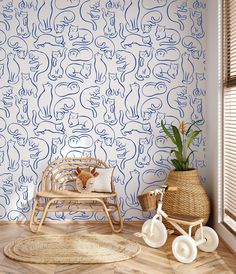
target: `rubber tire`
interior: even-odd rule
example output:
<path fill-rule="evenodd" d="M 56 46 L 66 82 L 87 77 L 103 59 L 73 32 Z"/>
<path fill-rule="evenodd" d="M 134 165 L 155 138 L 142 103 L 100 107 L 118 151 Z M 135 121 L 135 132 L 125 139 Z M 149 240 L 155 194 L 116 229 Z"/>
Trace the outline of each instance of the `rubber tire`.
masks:
<path fill-rule="evenodd" d="M 211 252 L 215 251 L 218 246 L 219 242 L 219 238 L 217 234 L 214 229 L 210 228 L 212 227 L 203 226 L 203 235 L 204 237 L 207 241 L 204 243 L 199 245 L 198 248 L 203 251 L 206 252 Z M 201 230 L 202 229 L 198 228 L 195 234 L 194 239 L 197 241 L 201 239 Z"/>
<path fill-rule="evenodd" d="M 197 248 L 195 243 L 193 239 L 188 236 L 181 235 L 181 236 L 176 237 L 172 244 L 172 250 L 173 254 L 178 261 L 182 263 L 190 263 L 194 261 L 196 259 L 197 255 Z"/>
<path fill-rule="evenodd" d="M 158 220 L 155 220 L 153 227 L 153 233 L 151 237 L 150 235 L 150 231 L 152 220 L 153 219 L 146 220 L 142 227 L 143 239 L 145 243 L 149 246 L 153 248 L 158 248 L 164 245 L 167 239 L 168 234 L 166 228 L 164 224 Z"/>

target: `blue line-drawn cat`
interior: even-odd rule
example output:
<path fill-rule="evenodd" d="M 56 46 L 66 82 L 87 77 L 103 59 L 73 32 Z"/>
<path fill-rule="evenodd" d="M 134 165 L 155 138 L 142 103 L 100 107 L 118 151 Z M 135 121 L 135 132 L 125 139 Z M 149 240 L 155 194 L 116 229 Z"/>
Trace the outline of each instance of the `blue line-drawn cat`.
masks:
<path fill-rule="evenodd" d="M 26 42 L 21 38 L 17 36 L 10 36 L 8 40 L 8 46 L 13 49 L 13 51 L 17 53 L 18 58 L 23 59 L 25 59 L 28 53 L 28 46 Z"/>
<path fill-rule="evenodd" d="M 57 15 L 54 19 L 53 23 L 54 29 L 56 33 L 62 33 L 64 30 L 66 26 L 67 26 L 75 20 L 75 14 L 70 10 L 62 11 L 62 12 L 58 14 Z"/>
<path fill-rule="evenodd" d="M 146 184 L 151 185 L 149 184 L 164 182 L 167 178 L 167 173 L 165 169 L 146 169 L 142 175 L 142 181 Z"/>
<path fill-rule="evenodd" d="M 2 12 L 0 12 L 0 24 L 2 24 L 4 26 L 5 30 L 9 31 L 10 29 L 10 25 L 8 21 L 9 20 L 11 20 L 13 16 L 6 13 L 6 10 L 5 12 L 3 8 Z M 13 12 L 13 10 L 11 10 L 11 15 Z"/>
<path fill-rule="evenodd" d="M 29 51 L 29 59 L 30 71 L 34 73 L 33 78 L 34 82 L 37 82 L 40 74 L 44 73 L 48 68 L 49 66 L 49 59 L 46 54 L 40 51 L 36 50 L 33 50 Z"/>
<path fill-rule="evenodd" d="M 0 61 L 3 61 L 6 57 L 6 51 L 4 49 L 0 47 Z"/>
<path fill-rule="evenodd" d="M 195 168 L 201 169 L 202 168 L 206 168 L 206 162 L 203 160 L 197 160 L 196 158 L 195 163 L 195 165 L 193 165 L 197 167 Z M 201 181 L 202 183 L 202 180 Z"/>
<path fill-rule="evenodd" d="M 126 75 L 134 71 L 136 67 L 136 59 L 134 55 L 130 52 L 123 50 L 119 50 L 117 51 L 116 52 L 116 57 L 117 71 L 122 74 L 120 74 L 120 81 L 123 82 L 126 80 Z"/>
<path fill-rule="evenodd" d="M 201 96 L 205 96 L 206 94 L 206 80 L 205 73 L 197 73 L 195 74 L 196 76 L 196 87 L 193 91 L 193 95 L 196 97 Z"/>
<path fill-rule="evenodd" d="M 123 85 L 119 80 L 118 76 L 117 78 L 117 73 L 108 73 L 109 84 L 109 88 L 106 91 L 106 95 L 109 96 L 118 96 L 120 95 L 122 99 L 124 97 L 125 89 Z"/>
<path fill-rule="evenodd" d="M 162 106 L 162 102 L 160 98 L 156 97 L 151 97 L 153 98 L 148 99 L 142 104 L 141 109 L 141 117 L 142 117 L 144 121 L 150 120 L 153 114 L 157 112 Z"/>
<path fill-rule="evenodd" d="M 52 138 L 51 145 L 50 149 L 49 150 L 51 154 L 48 162 L 49 164 L 53 161 L 61 157 L 63 157 L 62 152 L 62 150 L 65 146 L 66 145 L 66 141 L 67 135 L 63 135 L 63 137 L 62 138 L 58 137 L 56 138 Z"/>
<path fill-rule="evenodd" d="M 25 146 L 28 140 L 28 133 L 26 129 L 22 126 L 16 123 L 12 123 L 10 124 L 9 124 L 7 129 L 9 134 L 13 136 L 11 137 L 16 140 L 18 145 L 21 146 Z"/>
<path fill-rule="evenodd" d="M 135 144 L 132 140 L 122 137 L 118 137 L 115 142 L 116 144 L 117 160 L 120 166 L 121 170 L 124 170 L 125 166 L 126 168 L 126 163 L 128 162 L 135 157 L 136 153 L 136 148 Z"/>
<path fill-rule="evenodd" d="M 206 7 L 206 3 L 202 2 L 198 0 L 195 0 L 193 4 L 193 8 L 196 9 L 205 9 Z"/>
<path fill-rule="evenodd" d="M 80 0 L 65 0 L 63 1 L 59 0 L 55 0 L 55 5 L 57 9 L 61 10 L 65 10 L 65 9 L 78 7 L 80 3 Z"/>
<path fill-rule="evenodd" d="M 157 150 L 154 154 L 152 158 L 153 163 L 159 167 L 160 169 L 164 169 L 162 168 L 169 170 L 171 169 L 172 164 L 170 160 L 170 152 L 165 150 Z"/>
<path fill-rule="evenodd" d="M 54 116 L 56 120 L 56 121 L 61 120 L 63 120 L 65 115 L 66 114 L 75 107 L 75 103 L 74 99 L 65 97 L 61 99 L 56 103 L 55 104 L 53 112 L 54 112 Z"/>
<path fill-rule="evenodd" d="M 1 148 L 5 147 L 6 143 L 6 138 L 2 135 L 0 133 L 0 148 Z"/>
<path fill-rule="evenodd" d="M 143 51 L 139 51 L 138 64 L 138 69 L 135 76 L 137 80 L 142 81 L 145 79 L 143 78 L 149 78 L 151 71 L 149 64 L 153 56 L 153 49 L 152 47 L 149 51 L 147 50 Z"/>
<path fill-rule="evenodd" d="M 21 0 L 18 5 L 19 9 L 34 9 L 32 10 L 36 11 L 38 7 L 38 0 Z"/>
<path fill-rule="evenodd" d="M 167 28 L 166 26 L 157 25 L 156 28 L 155 37 L 156 35 L 156 40 L 159 41 L 160 46 L 165 46 L 165 45 L 169 46 L 173 46 L 178 44 L 180 42 L 181 38 L 180 33 L 176 30 L 171 28 Z"/>
<path fill-rule="evenodd" d="M 106 3 L 106 8 L 109 9 L 120 9 L 122 11 L 124 10 L 125 2 L 125 0 L 108 0 Z"/>
<path fill-rule="evenodd" d="M 149 33 L 153 27 L 157 25 L 162 19 L 162 17 L 163 17 L 161 12 L 154 10 L 156 11 L 151 11 L 147 13 L 142 17 L 141 22 L 141 28 L 144 34 L 145 33 Z"/>
<path fill-rule="evenodd" d="M 20 67 L 18 63 L 15 58 L 15 54 L 11 52 L 7 55 L 7 61 L 8 79 L 8 83 L 13 85 L 17 83 L 19 80 Z"/>
<path fill-rule="evenodd" d="M 121 130 L 122 135 L 126 136 L 128 133 L 129 135 L 135 132 L 137 135 L 137 133 L 146 134 L 151 134 L 152 132 L 151 124 L 149 122 L 147 123 L 143 123 L 135 121 L 128 121 L 125 125 L 124 120 L 124 113 L 121 109 L 120 112 L 120 118 L 119 116 L 120 125 L 124 127 Z"/>
<path fill-rule="evenodd" d="M 159 8 L 165 6 L 167 2 L 167 0 L 142 0 L 142 4 L 145 9 L 149 10 L 153 10 L 155 8 Z"/>
<path fill-rule="evenodd" d="M 91 64 L 88 64 L 84 62 L 80 62 L 82 63 L 72 63 L 66 67 L 65 74 L 66 72 L 67 77 L 69 77 L 71 79 L 78 81 L 82 83 L 84 82 L 84 79 L 88 79 L 91 74 Z"/>
<path fill-rule="evenodd" d="M 35 169 L 37 169 L 40 161 L 42 161 L 45 159 L 46 159 L 49 154 L 49 146 L 46 141 L 40 138 L 35 137 L 31 137 L 30 139 L 29 137 L 29 147 L 30 159 L 34 160 L 33 167 Z M 44 123 L 46 122 L 43 122 L 40 124 Z"/>
<path fill-rule="evenodd" d="M 118 33 L 117 34 L 115 23 L 115 12 L 107 11 L 104 9 L 102 9 L 102 16 L 105 21 L 105 25 L 103 29 L 104 35 L 108 36 L 110 38 L 114 38 L 116 37 Z"/>
<path fill-rule="evenodd" d="M 15 9 L 15 16 L 18 22 L 18 25 L 16 29 L 17 34 L 23 38 L 26 38 L 30 36 L 30 34 L 28 26 L 28 12 L 26 12 L 20 11 L 19 13 L 17 9 Z"/>
<path fill-rule="evenodd" d="M 179 117 L 182 118 L 184 117 L 184 110 L 187 105 L 187 87 L 185 86 L 178 86 L 174 88 L 173 88 L 168 92 L 167 97 L 167 102 L 170 107 L 175 110 L 177 110 L 177 116 L 181 116 Z M 172 112 L 174 113 L 173 110 Z"/>
<path fill-rule="evenodd" d="M 200 38 L 204 37 L 205 33 L 203 29 L 203 22 L 202 15 L 202 11 L 192 11 L 190 8 L 190 19 L 192 20 L 192 24 L 191 31 L 192 35 L 198 38 Z"/>
<path fill-rule="evenodd" d="M 92 119 L 87 116 L 81 115 L 79 113 L 71 112 L 70 113 L 68 121 L 69 126 L 72 130 L 73 133 L 79 132 L 83 133 L 87 133 L 89 132 L 93 129 L 94 125 Z"/>
<path fill-rule="evenodd" d="M 58 35 L 58 36 L 50 34 L 45 34 L 37 35 L 37 27 L 35 23 L 33 23 L 33 26 L 32 35 L 35 40 L 34 42 L 34 46 L 38 49 L 40 47 L 44 47 L 50 45 L 48 46 L 63 47 L 65 46 L 64 38 L 63 35 Z"/>
<path fill-rule="evenodd" d="M 117 120 L 115 110 L 115 99 L 108 98 L 104 98 L 106 97 L 102 95 L 102 103 L 105 108 L 105 113 L 103 115 L 104 122 L 110 125 L 111 126 L 116 124 L 117 122 Z"/>
<path fill-rule="evenodd" d="M 115 46 L 113 42 L 108 38 L 104 36 L 98 36 L 95 40 L 95 45 L 99 48 L 101 52 L 103 52 L 105 57 L 108 59 L 112 59 L 115 53 Z"/>
<path fill-rule="evenodd" d="M 102 54 L 98 53 L 94 54 L 94 65 L 96 76 L 95 83 L 100 85 L 101 84 L 105 83 L 106 79 L 107 70 L 107 66 L 105 62 L 104 62 L 102 58 Z"/>
<path fill-rule="evenodd" d="M 70 212 L 69 215 L 73 216 L 72 219 L 73 220 L 88 220 L 92 218 L 93 218 L 94 214 L 94 212 Z"/>
<path fill-rule="evenodd" d="M 81 5 L 80 10 L 80 16 L 84 22 L 88 23 L 92 25 L 93 30 L 97 30 L 97 25 L 96 21 L 100 18 L 100 0 L 87 0 Z"/>
<path fill-rule="evenodd" d="M 201 43 L 197 38 L 190 36 L 185 36 L 182 40 L 182 44 L 191 54 L 191 55 L 194 59 L 198 59 L 202 56 L 203 52 L 203 49 Z"/>
<path fill-rule="evenodd" d="M 99 140 L 96 140 L 94 143 L 94 154 L 95 158 L 101 159 L 102 161 L 106 162 L 107 160 L 107 153 L 105 147 L 104 149 L 103 141 Z"/>
<path fill-rule="evenodd" d="M 136 160 L 135 163 L 137 167 L 142 168 L 146 165 L 149 165 L 151 160 L 151 157 L 149 152 L 151 147 L 152 147 L 153 143 L 153 141 L 154 135 L 150 135 L 149 139 L 148 137 L 143 138 L 139 138 L 138 145 L 138 151 L 137 155 L 138 155 Z"/>
<path fill-rule="evenodd" d="M 139 205 L 139 203 L 137 197 L 139 193 L 140 185 L 140 173 L 138 170 L 134 169 L 135 170 L 130 171 L 130 177 L 127 182 L 125 186 L 125 192 L 126 196 L 125 201 L 127 205 L 132 207 L 133 206 L 135 207 Z"/>
<path fill-rule="evenodd" d="M 17 210 L 12 210 L 8 213 L 7 217 L 9 221 L 18 221 L 23 222 L 27 221 L 27 217 L 21 212 Z"/>
<path fill-rule="evenodd" d="M 39 23 L 39 28 L 41 32 L 48 33 L 52 31 L 51 22 L 53 10 L 53 1 L 51 0 L 38 0 L 38 6 L 41 6 L 39 7 L 37 15 Z"/>
<path fill-rule="evenodd" d="M 178 24 L 181 31 L 185 30 L 184 29 L 184 25 L 183 20 L 184 22 L 187 18 L 187 14 L 188 10 L 187 5 L 187 0 L 174 0 L 168 5 L 167 10 L 167 15 L 169 19 L 173 22 Z"/>
<path fill-rule="evenodd" d="M 86 47 L 82 47 L 78 48 L 71 48 L 68 53 L 68 58 L 72 61 L 89 61 L 93 59 L 93 52 L 90 48 Z"/>
<path fill-rule="evenodd" d="M 12 184 L 13 178 L 13 174 L 11 173 L 2 173 L 4 174 L 0 174 L 0 183 L 1 187 L 0 188 L 0 197 L 4 199 L 6 205 L 8 205 L 10 204 L 10 200 L 9 195 L 12 194 L 13 190 L 13 182 Z"/>
<path fill-rule="evenodd" d="M 167 84 L 166 86 L 165 82 L 147 82 L 142 88 L 142 92 L 144 96 L 149 97 L 150 97 L 163 94 L 167 91 Z"/>
<path fill-rule="evenodd" d="M 184 52 L 181 57 L 182 57 L 181 66 L 183 75 L 182 82 L 184 85 L 188 85 L 192 83 L 194 78 L 193 76 L 194 72 L 194 66 L 192 62 L 190 60 L 190 54 Z"/>
<path fill-rule="evenodd" d="M 10 113 L 9 108 L 12 107 L 13 103 L 13 88 L 10 86 L 2 86 L 4 87 L 0 88 L 0 111 L 1 111 L 5 114 L 6 118 L 8 118 L 10 117 Z"/>
<path fill-rule="evenodd" d="M 98 86 L 90 86 L 92 87 L 85 88 L 80 94 L 80 102 L 83 108 L 91 111 L 94 118 L 98 117 L 97 116 L 97 110 L 96 110 L 100 105 L 100 87 Z"/>
<path fill-rule="evenodd" d="M 77 45 L 86 46 L 92 43 L 94 39 L 94 37 L 91 31 L 87 29 L 82 28 L 78 28 L 80 27 L 74 25 L 70 25 L 69 31 L 68 34 L 69 40 L 72 41 L 72 45 L 75 46 Z"/>
<path fill-rule="evenodd" d="M 159 135 L 161 136 L 157 136 L 155 140 L 155 144 L 158 149 L 174 149 L 175 147 L 171 142 L 169 138 L 167 136 L 163 136 Z M 170 125 L 166 125 L 169 127 L 170 127 Z"/>
<path fill-rule="evenodd" d="M 4 131 L 6 128 L 6 124 L 5 120 L 1 117 L 0 118 L 0 132 Z"/>
<path fill-rule="evenodd" d="M 146 47 L 152 47 L 151 35 L 144 36 L 137 34 L 129 34 L 126 36 L 125 37 L 123 33 L 124 31 L 124 27 L 122 23 L 120 23 L 120 29 L 119 34 L 122 40 L 121 45 L 125 50 L 128 47 L 133 47 L 134 45 Z"/>
<path fill-rule="evenodd" d="M 66 57 L 66 48 L 65 48 L 62 50 L 52 51 L 51 62 L 51 66 L 50 71 L 48 75 L 49 79 L 55 81 L 59 79 L 57 78 L 62 78 L 63 74 L 64 74 L 64 70 L 62 66 L 62 63 L 63 61 Z"/>
<path fill-rule="evenodd" d="M 140 99 L 140 86 L 138 83 L 134 82 L 135 83 L 130 84 L 130 90 L 126 97 L 125 96 L 125 101 L 126 113 L 125 111 L 126 117 L 130 120 L 135 120 L 139 118 L 138 110 Z"/>
<path fill-rule="evenodd" d="M 41 94 L 39 96 L 37 102 L 39 109 L 39 117 L 44 120 L 49 120 L 52 118 L 51 109 L 52 102 L 53 98 L 52 90 L 53 86 L 48 82 L 44 84 L 43 85 L 43 90 Z"/>
<path fill-rule="evenodd" d="M 6 35 L 4 31 L 0 30 L 0 45 L 3 45 L 6 41 Z"/>
<path fill-rule="evenodd" d="M 169 63 L 160 63 L 156 64 L 152 71 L 153 75 L 159 80 L 164 81 L 170 83 L 171 81 L 171 79 L 176 79 L 176 78 L 178 74 L 179 65 L 176 63 L 172 63 L 173 62 Z"/>
<path fill-rule="evenodd" d="M 43 121 L 39 123 L 37 123 L 37 112 L 34 110 L 33 109 L 32 122 L 35 127 L 34 130 L 34 132 L 36 136 L 41 135 L 43 135 L 48 132 L 51 136 L 51 133 L 58 134 L 65 134 L 64 124 L 62 122 L 58 123 L 53 122 L 49 121 Z"/>
<path fill-rule="evenodd" d="M 68 146 L 72 148 L 81 148 L 86 149 L 92 147 L 93 143 L 94 143 L 93 139 L 90 135 L 86 134 L 82 134 L 78 135 L 74 135 L 70 136 L 68 142 Z"/>
<path fill-rule="evenodd" d="M 138 32 L 139 30 L 138 24 L 140 11 L 140 0 L 130 0 L 130 2 L 127 8 L 126 8 L 124 16 L 125 16 L 126 23 L 126 27 L 127 31 L 131 32 Z"/>
<path fill-rule="evenodd" d="M 167 113 L 157 111 L 156 120 L 155 118 L 156 127 L 160 129 L 159 132 L 162 134 L 164 134 L 162 129 L 161 126 L 161 122 L 162 120 L 167 129 L 172 130 L 171 125 L 176 125 L 180 124 L 180 119 L 175 116 L 165 114 Z M 163 137 L 162 135 L 161 137 Z M 157 146 L 158 148 L 158 145 Z"/>
<path fill-rule="evenodd" d="M 156 50 L 156 52 L 155 56 L 158 61 L 176 61 L 180 59 L 181 54 L 178 48 L 172 47 L 168 47 L 166 48 L 161 48 Z"/>
<path fill-rule="evenodd" d="M 22 167 L 21 175 L 18 179 L 18 182 L 21 184 L 32 184 L 36 185 L 38 181 L 38 176 L 36 172 L 33 169 L 30 163 L 30 160 L 21 160 L 21 169 Z"/>
<path fill-rule="evenodd" d="M 38 93 L 38 87 L 35 85 L 30 77 L 30 73 L 21 73 L 22 84 L 20 90 L 18 92 L 20 96 L 29 96 L 33 95 L 34 98 L 36 98 Z"/>
<path fill-rule="evenodd" d="M 29 116 L 28 113 L 28 99 L 18 98 L 18 96 L 15 96 L 15 104 L 18 109 L 17 115 L 16 116 L 17 122 L 24 126 L 29 124 L 30 122 Z"/>
<path fill-rule="evenodd" d="M 66 97 L 66 96 L 78 94 L 80 90 L 80 86 L 79 86 L 78 82 L 60 82 L 60 83 L 56 85 L 55 90 L 55 94 L 60 97 Z"/>
<path fill-rule="evenodd" d="M 7 150 L 8 166 L 8 170 L 11 172 L 16 172 L 14 171 L 18 170 L 19 166 L 20 154 L 18 150 L 15 145 L 15 140 L 14 142 L 11 138 L 7 143 Z"/>
<path fill-rule="evenodd" d="M 100 139 L 103 139 L 104 143 L 108 146 L 112 146 L 115 140 L 115 133 L 112 127 L 104 123 L 98 123 L 95 128 L 95 133 L 99 135 Z"/>
<path fill-rule="evenodd" d="M 192 121 L 195 121 L 202 120 L 202 122 L 204 121 L 203 118 L 203 106 L 202 99 L 200 98 L 195 98 L 191 96 L 189 96 L 189 102 L 192 109 L 191 118 Z"/>

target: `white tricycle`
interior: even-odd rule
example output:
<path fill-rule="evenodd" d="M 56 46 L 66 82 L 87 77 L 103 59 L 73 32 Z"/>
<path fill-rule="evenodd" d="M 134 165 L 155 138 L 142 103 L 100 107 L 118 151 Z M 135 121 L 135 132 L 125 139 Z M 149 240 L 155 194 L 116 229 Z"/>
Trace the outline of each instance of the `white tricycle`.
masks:
<path fill-rule="evenodd" d="M 170 235 L 175 231 L 173 230 L 167 231 L 166 227 L 162 222 L 162 218 L 163 218 L 172 225 L 175 229 L 179 231 L 182 235 L 175 238 L 172 244 L 172 250 L 173 254 L 177 260 L 183 263 L 191 263 L 196 259 L 197 255 L 197 247 L 201 250 L 205 252 L 213 252 L 217 247 L 219 243 L 219 239 L 217 233 L 211 228 L 203 225 L 203 219 L 198 217 L 187 216 L 178 214 L 172 215 L 168 215 L 162 210 L 163 200 L 164 195 L 166 191 L 175 191 L 178 189 L 175 187 L 169 187 L 166 185 L 164 185 L 154 191 L 150 191 L 149 194 L 157 196 L 159 193 L 160 197 L 158 203 L 157 210 L 155 215 L 153 218 L 146 221 L 145 222 L 142 227 L 142 233 L 139 235 L 142 236 L 145 243 L 149 246 L 154 248 L 158 248 L 164 245 L 166 241 L 168 236 L 168 231 Z M 193 226 L 200 226 L 197 230 L 193 239 L 191 235 Z M 183 229 L 180 225 L 188 226 L 188 233 Z"/>

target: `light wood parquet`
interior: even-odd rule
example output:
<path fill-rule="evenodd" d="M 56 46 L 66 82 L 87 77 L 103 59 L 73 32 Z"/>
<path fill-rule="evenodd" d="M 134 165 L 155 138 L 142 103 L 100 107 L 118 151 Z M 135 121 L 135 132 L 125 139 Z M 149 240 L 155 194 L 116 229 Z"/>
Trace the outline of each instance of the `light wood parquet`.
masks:
<path fill-rule="evenodd" d="M 157 249 L 153 249 L 145 245 L 142 239 L 134 236 L 134 233 L 141 231 L 142 222 L 130 222 L 124 224 L 124 229 L 119 235 L 129 239 L 140 243 L 142 248 L 141 253 L 134 258 L 126 261 L 108 264 L 93 264 L 89 265 L 77 264 L 65 265 L 45 264 L 33 264 L 23 263 L 11 260 L 4 256 L 3 251 L 4 246 L 10 241 L 16 239 L 34 235 L 29 229 L 27 224 L 5 223 L 0 223 L 0 274 L 6 273 L 17 274 L 75 274 L 79 273 L 86 274 L 100 273 L 105 274 L 164 274 L 166 273 L 185 274 L 227 274 L 236 273 L 236 257 L 221 240 L 217 251 L 210 253 L 205 253 L 198 250 L 198 258 L 191 264 L 182 264 L 176 261 L 171 251 L 171 244 L 175 236 L 169 236 L 167 243 L 161 248 Z M 92 233 L 111 234 L 111 230 L 107 222 L 72 222 L 56 223 L 48 222 L 42 229 L 42 233 L 51 234 L 67 234 L 71 233 L 75 234 Z"/>

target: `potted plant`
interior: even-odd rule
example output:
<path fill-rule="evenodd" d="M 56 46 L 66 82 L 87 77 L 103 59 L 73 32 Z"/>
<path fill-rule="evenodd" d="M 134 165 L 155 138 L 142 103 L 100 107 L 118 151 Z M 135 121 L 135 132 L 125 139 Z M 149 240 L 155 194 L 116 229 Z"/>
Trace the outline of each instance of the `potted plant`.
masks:
<path fill-rule="evenodd" d="M 196 169 L 191 167 L 190 166 L 190 158 L 193 154 L 195 150 L 191 150 L 191 145 L 194 139 L 200 134 L 201 130 L 193 130 L 194 126 L 201 121 L 196 121 L 190 124 L 186 130 L 186 124 L 182 121 L 178 128 L 172 124 L 168 130 L 162 120 L 161 122 L 161 126 L 164 132 L 176 147 L 169 152 L 175 156 L 171 161 L 175 169 L 171 170 L 166 181 L 168 185 L 177 187 L 177 192 L 166 192 L 163 208 L 170 214 L 182 214 L 184 215 L 202 217 L 204 220 L 204 225 L 208 221 L 210 212 L 210 206 L 209 199 L 205 190 L 202 185 Z"/>

